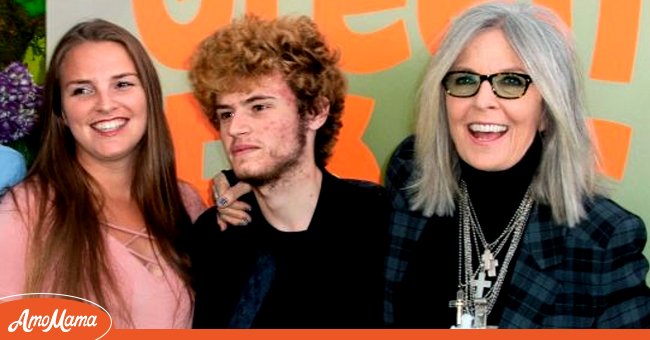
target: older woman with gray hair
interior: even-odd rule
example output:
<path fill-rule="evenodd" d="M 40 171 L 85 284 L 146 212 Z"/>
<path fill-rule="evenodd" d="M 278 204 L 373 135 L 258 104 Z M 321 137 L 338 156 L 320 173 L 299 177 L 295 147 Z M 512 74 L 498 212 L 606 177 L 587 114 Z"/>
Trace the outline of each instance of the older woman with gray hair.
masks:
<path fill-rule="evenodd" d="M 453 21 L 433 57 L 421 87 L 416 133 L 404 141 L 395 152 L 387 170 L 386 185 L 393 199 L 390 252 L 387 260 L 385 318 L 388 323 L 400 327 L 446 328 L 450 327 L 557 328 L 613 328 L 650 326 L 650 290 L 645 282 L 649 263 L 642 253 L 646 240 L 646 229 L 641 219 L 604 196 L 598 177 L 596 154 L 588 132 L 580 68 L 573 41 L 567 27 L 550 11 L 534 5 L 519 3 L 487 3 L 470 8 Z"/>

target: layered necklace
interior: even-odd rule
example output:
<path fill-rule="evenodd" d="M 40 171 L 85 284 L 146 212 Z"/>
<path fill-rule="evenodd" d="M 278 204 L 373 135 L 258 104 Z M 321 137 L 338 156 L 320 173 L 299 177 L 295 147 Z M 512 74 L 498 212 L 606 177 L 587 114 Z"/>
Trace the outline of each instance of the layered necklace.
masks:
<path fill-rule="evenodd" d="M 471 328 L 487 328 L 487 318 L 495 303 L 508 271 L 508 267 L 515 253 L 533 205 L 530 185 L 516 211 L 500 235 L 493 241 L 488 244 L 471 202 L 465 181 L 461 180 L 460 185 L 459 204 L 458 273 L 458 289 L 456 300 L 450 301 L 450 307 L 456 308 L 456 327 Z M 496 258 L 505 251 L 502 265 Z"/>

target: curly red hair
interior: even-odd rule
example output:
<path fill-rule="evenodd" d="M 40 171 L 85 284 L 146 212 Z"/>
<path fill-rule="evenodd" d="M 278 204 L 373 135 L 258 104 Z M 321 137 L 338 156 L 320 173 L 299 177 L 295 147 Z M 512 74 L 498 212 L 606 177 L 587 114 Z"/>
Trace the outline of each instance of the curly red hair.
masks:
<path fill-rule="evenodd" d="M 219 129 L 219 121 L 215 114 L 215 105 L 219 97 L 225 94 L 246 90 L 261 78 L 278 72 L 282 75 L 297 98 L 299 114 L 303 117 L 316 111 L 324 97 L 329 103 L 329 112 L 327 121 L 317 132 L 315 143 L 315 156 L 317 165 L 325 166 L 342 125 L 341 121 L 347 85 L 344 75 L 338 66 L 339 54 L 328 46 L 323 35 L 319 32 L 316 25 L 308 16 L 286 16 L 271 20 L 264 20 L 258 17 L 249 15 L 234 21 L 229 25 L 218 30 L 204 40 L 199 46 L 192 57 L 189 77 L 195 96 L 201 105 L 204 112 L 214 125 Z"/>

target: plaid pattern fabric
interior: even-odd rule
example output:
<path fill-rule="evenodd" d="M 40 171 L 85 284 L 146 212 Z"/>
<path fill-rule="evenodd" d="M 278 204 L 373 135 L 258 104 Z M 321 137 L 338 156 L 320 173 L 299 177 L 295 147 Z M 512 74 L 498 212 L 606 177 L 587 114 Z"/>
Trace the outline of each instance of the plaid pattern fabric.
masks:
<path fill-rule="evenodd" d="M 648 262 L 642 252 L 646 242 L 646 229 L 642 220 L 610 200 L 600 197 L 586 204 L 588 215 L 580 224 L 573 228 L 554 224 L 548 206 L 538 206 L 532 213 L 522 241 L 521 253 L 515 265 L 510 288 L 505 294 L 506 304 L 500 326 L 506 328 L 650 328 L 650 290 L 647 285 Z"/>
<path fill-rule="evenodd" d="M 574 229 L 554 224 L 548 206 L 535 206 L 532 212 L 522 240 L 521 253 L 511 268 L 514 272 L 508 291 L 501 291 L 500 298 L 507 299 L 499 328 L 650 328 L 650 290 L 647 285 L 648 262 L 642 252 L 646 242 L 646 229 L 642 220 L 607 198 L 597 198 L 586 204 L 587 218 Z M 389 325 L 394 323 L 393 306 L 394 292 L 402 279 L 414 247 L 428 220 L 418 212 L 409 210 L 407 186 L 409 177 L 414 170 L 413 157 L 414 136 L 410 136 L 400 144 L 392 157 L 387 170 L 386 186 L 391 197 L 393 207 L 390 230 L 390 248 L 386 260 L 384 314 L 385 322 Z"/>
<path fill-rule="evenodd" d="M 426 225 L 427 219 L 418 212 L 409 210 L 407 185 L 414 168 L 414 137 L 410 136 L 398 146 L 389 163 L 386 174 L 385 184 L 392 206 L 391 219 L 389 229 L 389 249 L 385 264 L 385 288 L 384 311 L 384 321 L 388 326 L 394 323 L 394 312 L 393 299 L 395 290 L 402 279 L 408 264 L 408 260 L 422 231 Z"/>

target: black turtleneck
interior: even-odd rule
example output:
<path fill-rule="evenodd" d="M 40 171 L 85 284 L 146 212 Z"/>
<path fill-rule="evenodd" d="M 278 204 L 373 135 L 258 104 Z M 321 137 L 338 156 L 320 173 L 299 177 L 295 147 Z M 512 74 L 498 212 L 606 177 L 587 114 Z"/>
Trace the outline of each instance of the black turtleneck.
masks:
<path fill-rule="evenodd" d="M 458 216 L 456 212 L 453 217 L 432 216 L 421 234 L 401 284 L 396 293 L 395 308 L 396 324 L 401 327 L 418 328 L 448 328 L 455 323 L 455 309 L 448 307 L 450 301 L 455 299 L 458 288 L 459 236 Z M 511 168 L 503 171 L 489 172 L 476 169 L 461 160 L 461 177 L 467 184 L 469 196 L 484 234 L 488 242 L 494 241 L 507 225 L 517 209 L 539 165 L 542 149 L 541 137 L 537 136 L 523 158 Z M 510 264 L 507 275 L 496 303 L 488 318 L 488 325 L 498 325 L 504 305 L 503 295 L 507 292 L 517 252 Z M 497 258 L 502 265 L 505 250 Z"/>
<path fill-rule="evenodd" d="M 523 158 L 516 164 L 507 170 L 491 172 L 477 170 L 461 160 L 461 178 L 467 183 L 468 193 L 485 236 L 488 241 L 496 239 L 506 226 L 517 209 L 523 198 L 526 191 L 539 164 L 542 148 L 541 138 L 537 136 Z"/>

